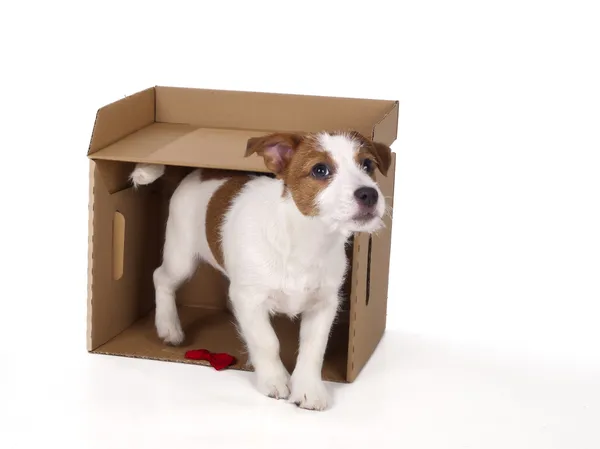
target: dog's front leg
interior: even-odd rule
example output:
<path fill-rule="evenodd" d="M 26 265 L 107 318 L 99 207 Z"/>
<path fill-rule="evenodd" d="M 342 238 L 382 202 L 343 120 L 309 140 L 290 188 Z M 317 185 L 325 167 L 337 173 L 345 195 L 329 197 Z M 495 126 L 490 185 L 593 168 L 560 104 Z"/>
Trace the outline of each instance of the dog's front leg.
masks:
<path fill-rule="evenodd" d="M 328 293 L 319 304 L 302 314 L 299 352 L 296 366 L 291 378 L 291 393 L 290 400 L 303 408 L 314 410 L 324 410 L 328 407 L 329 397 L 321 375 L 324 356 L 331 328 L 337 312 L 339 301 L 337 291 Z"/>
<path fill-rule="evenodd" d="M 251 288 L 241 288 L 233 286 L 230 289 L 230 297 L 239 326 L 240 331 L 249 351 L 249 359 L 255 371 L 258 389 L 265 395 L 278 399 L 286 399 L 289 395 L 289 374 L 282 362 L 279 354 L 280 346 L 279 341 L 271 324 L 269 310 L 267 306 L 268 292 Z"/>

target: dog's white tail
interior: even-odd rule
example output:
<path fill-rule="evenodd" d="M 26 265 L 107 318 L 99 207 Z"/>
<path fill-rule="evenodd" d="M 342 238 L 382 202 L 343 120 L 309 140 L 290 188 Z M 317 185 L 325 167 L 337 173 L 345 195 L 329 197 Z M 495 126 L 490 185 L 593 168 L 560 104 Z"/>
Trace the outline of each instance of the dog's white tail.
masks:
<path fill-rule="evenodd" d="M 135 168 L 130 175 L 130 180 L 136 188 L 142 185 L 146 185 L 150 184 L 155 181 L 163 175 L 165 171 L 165 165 L 160 165 L 152 164 L 138 163 Z"/>

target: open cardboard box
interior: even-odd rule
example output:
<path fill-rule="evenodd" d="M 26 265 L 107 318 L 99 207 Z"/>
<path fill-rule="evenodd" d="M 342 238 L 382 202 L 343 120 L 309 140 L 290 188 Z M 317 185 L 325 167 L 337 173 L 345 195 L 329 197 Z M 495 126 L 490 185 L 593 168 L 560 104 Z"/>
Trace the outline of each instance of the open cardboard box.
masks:
<path fill-rule="evenodd" d="M 98 110 L 88 153 L 91 168 L 90 181 L 88 318 L 88 350 L 93 353 L 202 364 L 207 362 L 185 360 L 185 350 L 200 348 L 233 354 L 238 361 L 232 368 L 251 369 L 228 307 L 226 278 L 209 266 L 201 264 L 196 273 L 176 294 L 186 339 L 180 347 L 167 346 L 159 340 L 154 327 L 154 293 L 152 273 L 160 264 L 170 195 L 186 171 L 198 167 L 267 173 L 263 160 L 259 156 L 244 157 L 247 139 L 276 131 L 307 131 L 353 129 L 390 146 L 397 137 L 398 101 L 391 101 L 165 87 L 154 87 L 124 98 Z M 392 220 L 391 215 L 386 218 L 386 229 L 374 236 L 356 234 L 349 245 L 350 269 L 342 293 L 343 307 L 330 337 L 323 368 L 323 379 L 338 382 L 352 382 L 373 353 L 385 330 Z M 298 348 L 299 322 L 276 316 L 273 324 L 280 340 L 282 360 L 291 373 Z M 167 173 L 155 183 L 136 190 L 131 186 L 128 177 L 136 162 L 167 164 Z M 392 161 L 387 178 L 377 172 L 377 180 L 391 207 L 394 196 L 395 156 L 392 152 Z"/>

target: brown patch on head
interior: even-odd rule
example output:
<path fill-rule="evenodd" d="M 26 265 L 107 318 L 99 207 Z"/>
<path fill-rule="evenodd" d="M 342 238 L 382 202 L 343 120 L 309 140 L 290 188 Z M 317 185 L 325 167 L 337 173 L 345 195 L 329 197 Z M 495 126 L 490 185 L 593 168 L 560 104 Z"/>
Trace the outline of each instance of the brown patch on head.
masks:
<path fill-rule="evenodd" d="M 361 146 L 356 154 L 355 153 L 354 159 L 357 165 L 363 169 L 363 170 L 371 179 L 376 180 L 375 171 L 378 166 L 378 162 L 370 151 L 368 151 L 365 147 Z"/>
<path fill-rule="evenodd" d="M 337 168 L 335 163 L 328 152 L 325 151 L 321 148 L 317 139 L 312 136 L 307 136 L 299 145 L 296 150 L 284 173 L 283 179 L 286 187 L 286 191 L 290 193 L 301 213 L 308 216 L 315 216 L 319 213 L 316 201 L 318 194 L 328 186 Z M 324 165 L 329 172 L 329 176 L 322 179 L 317 178 L 313 174 L 314 167 L 321 164 Z"/>
<path fill-rule="evenodd" d="M 276 133 L 265 136 L 249 139 L 246 152 L 246 156 L 256 153 L 264 158 L 266 167 L 274 173 L 278 179 L 282 180 L 284 184 L 284 194 L 289 193 L 302 214 L 309 216 L 314 216 L 318 214 L 316 199 L 317 195 L 328 185 L 336 169 L 335 163 L 327 152 L 323 151 L 314 135 L 310 134 Z M 324 164 L 330 172 L 330 177 L 319 179 L 313 175 L 313 168 L 318 164 Z"/>
<path fill-rule="evenodd" d="M 215 259 L 220 266 L 225 269 L 224 264 L 221 234 L 222 223 L 224 216 L 232 204 L 233 200 L 251 178 L 251 176 L 242 174 L 238 172 L 228 178 L 226 182 L 218 188 L 209 201 L 206 216 L 206 236 L 209 247 Z M 202 180 L 213 179 L 222 179 L 228 174 L 225 172 L 218 173 L 214 170 L 207 176 L 202 176 Z"/>
<path fill-rule="evenodd" d="M 356 131 L 352 131 L 347 133 L 348 136 L 356 141 L 360 143 L 360 148 L 356 155 L 356 160 L 360 167 L 364 159 L 369 159 L 373 161 L 381 173 L 386 177 L 391 163 L 391 150 L 388 146 L 378 142 L 375 142 Z M 374 178 L 374 173 L 370 173 L 371 177 Z"/>
<path fill-rule="evenodd" d="M 317 136 L 313 134 L 285 133 L 275 133 L 264 136 L 249 139 L 247 144 L 246 157 L 255 153 L 263 157 L 266 167 L 285 183 L 284 193 L 290 193 L 301 213 L 308 216 L 314 216 L 319 213 L 316 202 L 316 198 L 320 192 L 328 186 L 337 167 L 327 151 L 321 148 Z M 366 172 L 375 180 L 374 168 L 378 168 L 381 173 L 386 176 L 391 163 L 391 149 L 385 145 L 371 140 L 356 131 L 335 131 L 328 134 L 335 135 L 345 135 L 357 142 L 360 147 L 355 157 L 358 166 L 371 163 L 373 169 Z M 330 176 L 322 178 L 314 177 L 313 168 L 318 164 L 324 164 L 330 172 Z"/>

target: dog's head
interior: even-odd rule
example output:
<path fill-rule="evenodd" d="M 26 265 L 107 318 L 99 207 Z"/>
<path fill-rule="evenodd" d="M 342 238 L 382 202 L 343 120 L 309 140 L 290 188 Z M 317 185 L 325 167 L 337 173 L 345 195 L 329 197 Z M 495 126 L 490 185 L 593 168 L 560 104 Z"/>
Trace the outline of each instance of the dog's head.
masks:
<path fill-rule="evenodd" d="M 383 195 L 375 180 L 375 171 L 379 170 L 386 177 L 391 161 L 391 151 L 389 147 L 380 143 L 374 142 L 357 132 L 312 133 L 303 134 L 289 133 L 277 133 L 249 139 L 246 151 L 246 157 L 255 153 L 263 157 L 267 168 L 283 181 L 286 194 L 291 195 L 299 211 L 304 215 L 319 218 L 333 228 L 346 232 L 375 232 L 382 226 L 386 203 Z"/>

